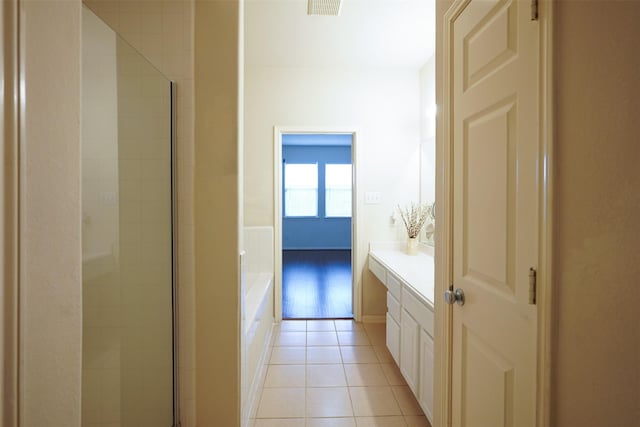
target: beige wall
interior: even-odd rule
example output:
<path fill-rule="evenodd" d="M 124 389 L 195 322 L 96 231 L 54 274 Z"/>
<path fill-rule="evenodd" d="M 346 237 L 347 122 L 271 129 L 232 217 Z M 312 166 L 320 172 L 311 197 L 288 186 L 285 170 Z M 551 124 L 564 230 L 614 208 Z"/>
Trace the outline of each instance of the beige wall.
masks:
<path fill-rule="evenodd" d="M 21 284 L 21 382 L 21 427 L 72 427 L 80 425 L 81 405 L 81 334 L 82 326 L 81 259 L 80 133 L 81 7 L 80 0 L 50 1 L 25 0 L 21 2 L 21 21 L 25 87 L 24 133 L 21 142 L 23 149 L 22 165 Z"/>
<path fill-rule="evenodd" d="M 156 1 L 134 0 L 85 0 L 85 4 L 161 71 L 168 78 L 177 82 L 177 149 L 178 255 L 179 311 L 180 315 L 179 330 L 179 358 L 181 419 L 183 427 L 193 427 L 195 412 L 195 289 L 194 272 L 195 268 L 194 245 L 193 188 L 194 156 L 193 119 L 194 114 L 193 93 L 193 38 L 194 0 L 166 0 Z"/>
<path fill-rule="evenodd" d="M 238 63 L 238 32 L 240 1 L 202 1 L 195 3 L 195 122 L 196 160 L 195 177 L 196 271 L 196 360 L 197 426 L 237 426 L 240 422 L 240 322 L 239 249 L 239 166 L 238 135 L 239 126 L 238 97 L 240 81 Z"/>
<path fill-rule="evenodd" d="M 558 1 L 555 15 L 555 85 L 556 103 L 554 246 L 555 323 L 557 328 L 554 339 L 553 426 L 636 426 L 640 419 L 640 330 L 638 323 L 640 260 L 640 175 L 638 168 L 640 153 L 638 113 L 640 109 L 640 57 L 637 44 L 640 39 L 640 1 Z"/>
<path fill-rule="evenodd" d="M 274 225 L 273 144 L 273 126 L 287 126 L 323 129 L 339 128 L 357 130 L 356 177 L 358 195 L 357 208 L 358 258 L 355 265 L 356 277 L 363 285 L 363 315 L 383 315 L 386 311 L 385 289 L 365 267 L 369 241 L 402 240 L 406 235 L 398 222 L 395 226 L 390 226 L 390 218 L 398 206 L 419 199 L 419 144 L 420 140 L 419 95 L 419 74 L 417 70 L 391 70 L 328 68 L 278 68 L 253 66 L 246 69 L 244 178 L 245 182 L 245 226 Z M 377 190 L 383 196 L 380 205 L 364 205 L 364 193 Z"/>

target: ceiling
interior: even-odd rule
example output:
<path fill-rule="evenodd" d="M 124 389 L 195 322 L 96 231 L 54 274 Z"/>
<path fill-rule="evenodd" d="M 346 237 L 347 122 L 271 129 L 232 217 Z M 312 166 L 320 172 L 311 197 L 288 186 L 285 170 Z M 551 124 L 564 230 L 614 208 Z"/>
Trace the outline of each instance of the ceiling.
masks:
<path fill-rule="evenodd" d="M 344 0 L 340 16 L 307 16 L 307 0 L 245 0 L 245 34 L 246 40 L 245 63 L 249 66 L 302 67 L 385 67 L 419 69 L 434 52 L 435 44 L 435 0 Z"/>

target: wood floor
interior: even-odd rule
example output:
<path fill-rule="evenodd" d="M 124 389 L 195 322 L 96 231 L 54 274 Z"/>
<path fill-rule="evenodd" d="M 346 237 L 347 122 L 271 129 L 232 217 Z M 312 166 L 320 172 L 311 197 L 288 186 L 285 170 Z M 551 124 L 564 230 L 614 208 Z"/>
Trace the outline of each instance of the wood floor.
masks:
<path fill-rule="evenodd" d="M 352 290 L 351 250 L 284 250 L 283 255 L 282 296 L 283 319 L 318 319 L 353 318 Z"/>

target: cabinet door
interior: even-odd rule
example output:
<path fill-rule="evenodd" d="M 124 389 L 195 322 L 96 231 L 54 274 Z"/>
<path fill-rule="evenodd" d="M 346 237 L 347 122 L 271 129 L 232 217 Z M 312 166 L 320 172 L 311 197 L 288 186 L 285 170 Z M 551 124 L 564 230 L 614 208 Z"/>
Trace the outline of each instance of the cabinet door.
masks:
<path fill-rule="evenodd" d="M 387 347 L 396 363 L 399 364 L 400 358 L 400 326 L 387 312 L 386 319 L 386 341 Z"/>
<path fill-rule="evenodd" d="M 427 418 L 429 419 L 430 423 L 433 423 L 433 403 L 434 371 L 434 346 L 433 339 L 422 329 L 420 337 L 420 381 L 419 402 Z"/>
<path fill-rule="evenodd" d="M 400 369 L 407 383 L 416 396 L 418 395 L 419 377 L 419 363 L 420 327 L 417 321 L 403 308 L 401 315 L 401 334 Z"/>

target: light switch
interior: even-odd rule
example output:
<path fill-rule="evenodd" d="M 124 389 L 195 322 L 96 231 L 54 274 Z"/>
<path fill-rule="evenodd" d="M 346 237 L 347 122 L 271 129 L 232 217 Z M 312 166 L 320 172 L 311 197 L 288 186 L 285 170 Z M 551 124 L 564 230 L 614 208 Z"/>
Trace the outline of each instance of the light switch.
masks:
<path fill-rule="evenodd" d="M 116 206 L 117 204 L 117 196 L 116 192 L 109 191 L 107 192 L 102 192 L 100 195 L 100 199 L 102 203 L 103 206 Z"/>
<path fill-rule="evenodd" d="M 365 192 L 365 204 L 380 204 L 381 202 L 381 193 L 379 192 Z"/>

